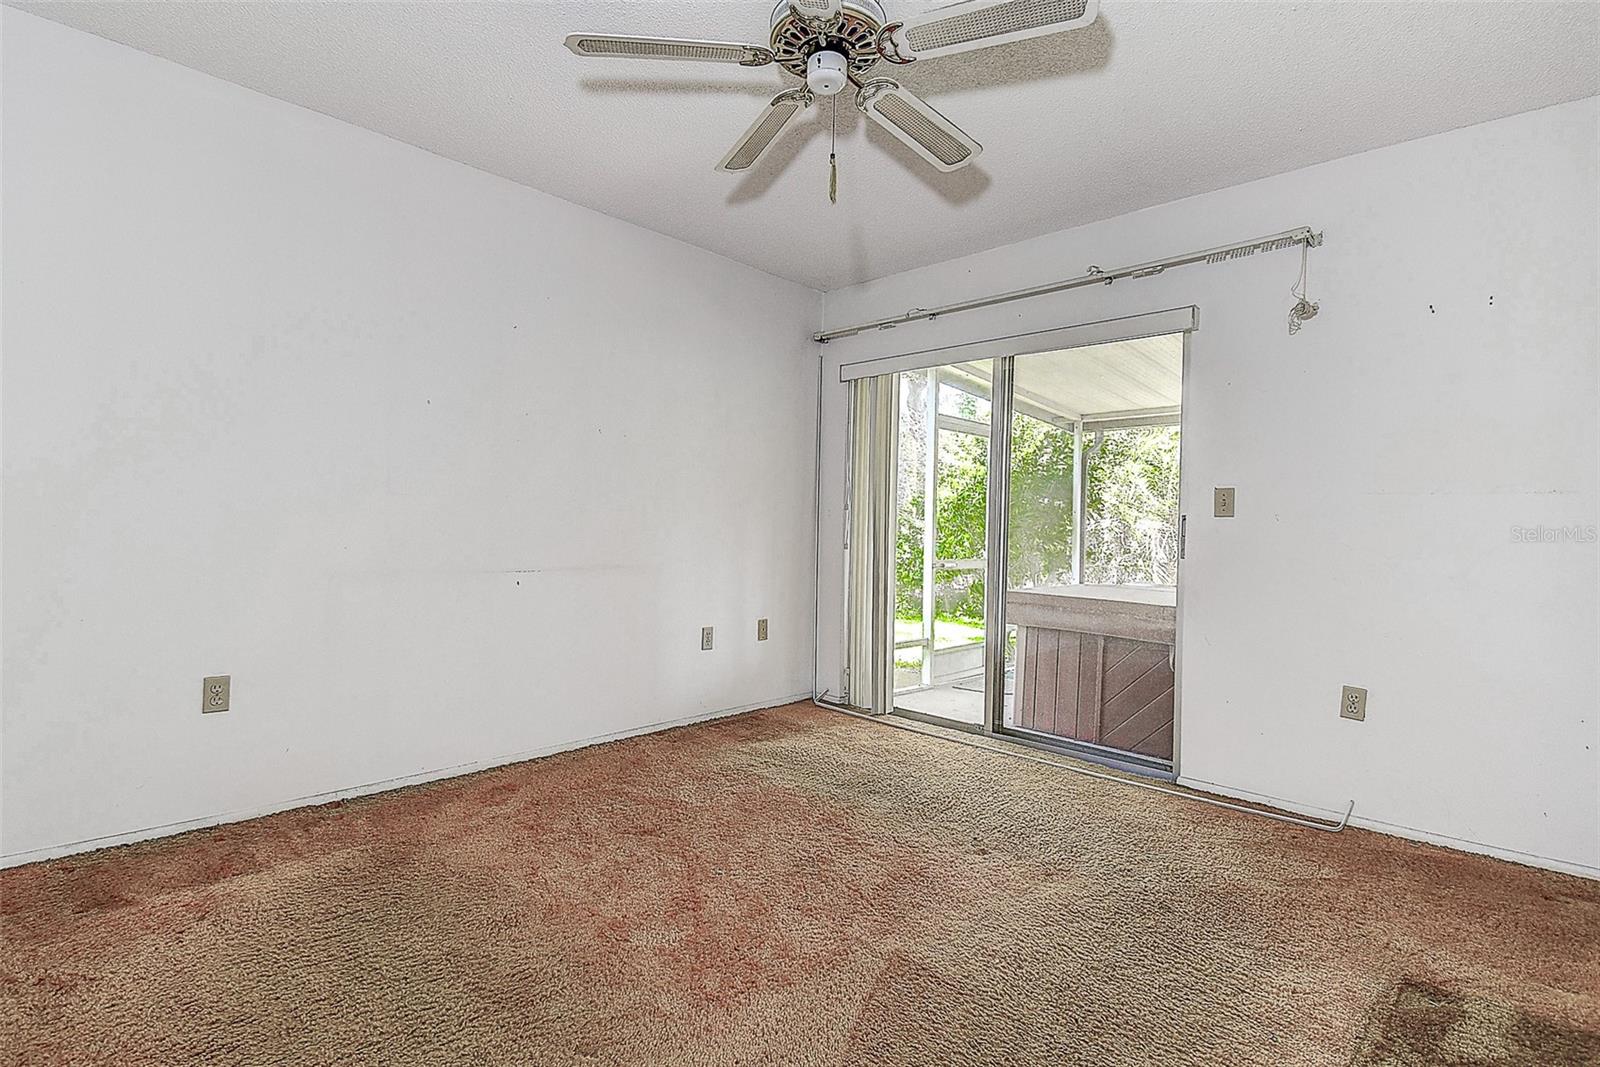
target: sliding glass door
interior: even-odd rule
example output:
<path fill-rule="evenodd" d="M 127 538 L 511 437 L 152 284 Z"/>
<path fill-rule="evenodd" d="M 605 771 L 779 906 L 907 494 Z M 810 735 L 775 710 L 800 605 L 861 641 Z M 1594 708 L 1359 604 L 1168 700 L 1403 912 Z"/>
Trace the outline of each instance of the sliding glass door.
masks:
<path fill-rule="evenodd" d="M 854 379 L 856 431 L 851 560 L 854 704 L 974 731 L 1008 734 L 1131 768 L 1170 775 L 1175 761 L 1178 566 L 1182 548 L 1178 489 L 1185 332 L 921 367 Z"/>
<path fill-rule="evenodd" d="M 1183 334 L 1015 357 L 1013 367 L 1006 536 L 1006 671 L 1016 680 L 1002 713 L 1002 727 L 1139 765 L 1172 766 L 1174 728 L 1177 570 L 1179 558 L 1179 461 Z"/>

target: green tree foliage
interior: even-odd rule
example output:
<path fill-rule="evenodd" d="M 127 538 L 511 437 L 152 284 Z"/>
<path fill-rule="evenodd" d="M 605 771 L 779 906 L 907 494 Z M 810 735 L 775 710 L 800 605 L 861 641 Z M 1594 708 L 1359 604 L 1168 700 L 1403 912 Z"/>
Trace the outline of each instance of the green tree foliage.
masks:
<path fill-rule="evenodd" d="M 918 489 L 910 499 L 903 499 L 898 513 L 896 552 L 896 615 L 903 619 L 920 619 L 922 612 L 921 592 L 923 553 L 923 521 L 924 493 Z"/>
<path fill-rule="evenodd" d="M 1012 449 L 1011 505 L 1008 548 L 1010 581 L 1013 586 L 1034 585 L 1058 580 L 1071 573 L 1073 551 L 1072 515 L 1075 491 L 1073 433 L 1030 417 L 1019 417 L 1013 422 Z"/>
<path fill-rule="evenodd" d="M 1171 584 L 1175 579 L 1179 431 L 1176 427 L 1144 427 L 1110 431 L 1088 437 L 1088 505 L 1085 580 L 1090 582 Z M 1011 583 L 1016 586 L 1068 582 L 1073 554 L 1074 457 L 1072 432 L 1024 415 L 1015 420 L 1012 436 L 1012 472 L 1009 556 Z M 937 502 L 938 559 L 976 559 L 984 554 L 988 441 L 984 437 L 948 432 L 938 434 Z M 921 618 L 924 489 L 908 478 L 901 493 L 896 556 L 897 615 L 909 619 Z M 938 614 L 978 622 L 983 618 L 983 573 L 948 571 L 935 574 Z"/>
<path fill-rule="evenodd" d="M 1085 560 L 1085 582 L 1114 584 L 1135 583 L 1174 584 L 1176 580 L 1176 546 L 1179 497 L 1179 430 L 1175 425 L 1114 430 L 1096 436 L 1089 452 L 1088 512 Z"/>

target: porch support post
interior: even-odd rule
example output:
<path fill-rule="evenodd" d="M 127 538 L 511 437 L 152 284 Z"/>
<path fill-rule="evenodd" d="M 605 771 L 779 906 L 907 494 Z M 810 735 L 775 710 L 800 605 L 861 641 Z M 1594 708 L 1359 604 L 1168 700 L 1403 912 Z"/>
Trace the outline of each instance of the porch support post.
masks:
<path fill-rule="evenodd" d="M 1080 418 L 1073 423 L 1073 480 L 1072 537 L 1073 543 L 1072 584 L 1081 584 L 1084 580 L 1085 562 L 1087 500 L 1087 479 L 1086 475 L 1087 459 L 1083 436 L 1083 423 Z"/>

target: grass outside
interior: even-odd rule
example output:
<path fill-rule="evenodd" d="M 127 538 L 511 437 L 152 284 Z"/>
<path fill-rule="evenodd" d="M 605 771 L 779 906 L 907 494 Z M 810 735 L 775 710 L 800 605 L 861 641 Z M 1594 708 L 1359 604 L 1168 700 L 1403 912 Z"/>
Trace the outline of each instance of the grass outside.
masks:
<path fill-rule="evenodd" d="M 934 627 L 935 649 L 944 649 L 982 641 L 984 637 L 984 628 L 982 623 L 975 620 L 936 615 Z M 895 621 L 895 637 L 896 643 L 920 638 L 922 633 L 922 619 L 897 617 Z"/>

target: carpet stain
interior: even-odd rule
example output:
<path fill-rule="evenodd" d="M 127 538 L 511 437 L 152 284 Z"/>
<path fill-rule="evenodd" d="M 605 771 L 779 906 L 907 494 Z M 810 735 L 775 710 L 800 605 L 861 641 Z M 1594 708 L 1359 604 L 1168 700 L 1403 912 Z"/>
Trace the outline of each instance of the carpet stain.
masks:
<path fill-rule="evenodd" d="M 0 872 L 0 1064 L 222 1064 L 851 1065 L 1312 1065 L 1383 1067 L 1600 1064 L 1600 884 L 1358 831 L 1330 835 L 1085 778 L 796 705 L 630 739 L 397 792 Z"/>
<path fill-rule="evenodd" d="M 1548 1064 L 1600 1064 L 1600 1035 L 1528 1015 L 1510 1004 L 1487 997 L 1461 995 L 1419 982 L 1404 981 L 1376 1006 L 1352 1067 L 1423 1067 L 1444 1063 L 1458 1067 L 1543 1067 Z"/>

